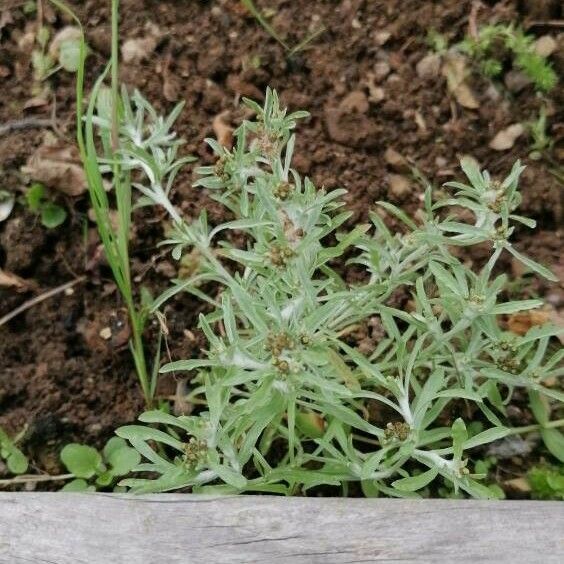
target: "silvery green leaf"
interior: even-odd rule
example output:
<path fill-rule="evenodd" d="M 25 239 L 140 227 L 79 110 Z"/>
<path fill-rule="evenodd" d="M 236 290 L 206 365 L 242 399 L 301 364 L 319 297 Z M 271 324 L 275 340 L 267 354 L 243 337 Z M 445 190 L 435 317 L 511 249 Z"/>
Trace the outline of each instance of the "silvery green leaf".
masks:
<path fill-rule="evenodd" d="M 511 429 L 503 427 L 495 427 L 497 428 L 492 428 L 477 434 L 464 442 L 463 449 L 469 449 L 501 439 L 511 434 Z"/>
<path fill-rule="evenodd" d="M 510 214 L 509 218 L 513 220 L 523 224 L 532 229 L 536 228 L 537 222 L 534 220 L 526 217 Z"/>
<path fill-rule="evenodd" d="M 76 72 L 78 69 L 81 62 L 81 38 L 76 38 L 74 39 L 68 39 L 61 42 L 59 48 L 59 63 L 62 68 L 70 72 Z"/>
<path fill-rule="evenodd" d="M 548 337 L 555 337 L 564 333 L 564 328 L 555 326 L 549 323 L 544 325 L 531 327 L 524 336 L 521 337 L 518 342 L 520 346 L 524 345 L 528 343 Z"/>
<path fill-rule="evenodd" d="M 454 422 L 451 428 L 451 432 L 453 443 L 453 451 L 455 460 L 459 460 L 462 458 L 462 454 L 465 442 L 466 442 L 468 437 L 468 433 L 464 422 L 461 418 L 457 418 Z"/>
<path fill-rule="evenodd" d="M 542 306 L 544 302 L 541 300 L 519 300 L 495 305 L 488 313 L 498 315 L 505 314 L 509 314 L 513 313 L 527 310 L 537 308 Z"/>
<path fill-rule="evenodd" d="M 564 463 L 564 434 L 560 430 L 551 428 L 541 428 L 540 433 L 546 447 L 553 456 L 563 463 Z"/>
<path fill-rule="evenodd" d="M 462 169 L 473 187 L 480 190 L 484 190 L 488 188 L 485 182 L 479 167 L 475 159 L 469 157 L 465 157 L 460 160 L 460 164 Z"/>
<path fill-rule="evenodd" d="M 529 390 L 529 405 L 537 421 L 543 426 L 544 426 L 548 423 L 550 415 L 550 409 L 549 405 L 548 400 L 537 391 L 535 390 Z"/>
<path fill-rule="evenodd" d="M 207 359 L 190 359 L 188 360 L 184 360 L 176 361 L 168 363 L 161 367 L 159 371 L 161 373 L 166 373 L 178 371 L 190 371 L 204 367 L 213 366 L 217 363 L 215 361 Z"/>
<path fill-rule="evenodd" d="M 435 277 L 438 283 L 442 285 L 455 294 L 461 297 L 466 297 L 465 294 L 464 289 L 460 288 L 459 284 L 455 278 L 447 272 L 447 270 L 438 263 L 433 261 L 429 263 L 429 267 L 431 271 Z"/>
<path fill-rule="evenodd" d="M 135 440 L 148 441 L 153 440 L 170 446 L 181 452 L 185 451 L 183 443 L 165 432 L 145 426 L 137 425 L 128 425 L 118 428 L 116 434 L 120 437 L 131 441 Z"/>
<path fill-rule="evenodd" d="M 393 481 L 391 486 L 401 491 L 413 492 L 423 488 L 433 481 L 438 474 L 438 468 L 432 468 L 427 471 L 415 476 L 411 476 Z"/>
<path fill-rule="evenodd" d="M 547 279 L 554 282 L 558 282 L 557 276 L 552 273 L 549 269 L 530 258 L 520 253 L 519 253 L 513 246 L 509 245 L 506 247 L 511 254 L 528 268 L 533 271 Z"/>
<path fill-rule="evenodd" d="M 219 464 L 210 463 L 210 467 L 217 475 L 221 479 L 226 483 L 232 486 L 238 490 L 241 490 L 245 488 L 247 484 L 247 480 L 239 473 L 235 471 L 227 466 Z"/>

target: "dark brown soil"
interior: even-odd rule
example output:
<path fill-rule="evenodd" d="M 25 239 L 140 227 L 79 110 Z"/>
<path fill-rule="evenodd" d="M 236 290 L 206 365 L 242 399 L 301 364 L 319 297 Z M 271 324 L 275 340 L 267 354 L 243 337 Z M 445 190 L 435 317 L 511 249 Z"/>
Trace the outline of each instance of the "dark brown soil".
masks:
<path fill-rule="evenodd" d="M 415 65 L 430 51 L 425 38 L 431 28 L 458 42 L 467 32 L 472 6 L 471 0 L 322 0 L 316 1 L 260 0 L 256 3 L 271 16 L 271 23 L 292 46 L 323 25 L 326 30 L 306 49 L 289 59 L 281 48 L 236 1 L 122 0 L 121 41 L 158 35 L 157 47 L 143 60 L 122 65 L 122 80 L 130 87 L 137 87 L 160 109 L 169 111 L 178 100 L 187 101 L 177 129 L 187 142 L 186 149 L 204 163 L 212 158 L 202 139 L 214 135 L 212 122 L 220 113 L 224 122 L 236 124 L 243 114 L 237 105 L 242 95 L 260 100 L 267 84 L 277 89 L 290 109 L 307 109 L 312 115 L 299 129 L 295 165 L 301 173 L 311 176 L 318 186 L 347 188 L 347 204 L 355 213 L 353 221 L 364 221 L 377 199 L 389 200 L 415 212 L 421 205 L 422 187 L 400 169 L 410 182 L 407 190 L 391 190 L 390 175 L 399 173 L 383 158 L 387 149 L 394 149 L 437 186 L 459 175 L 458 158 L 469 153 L 494 174 L 504 174 L 518 157 L 528 165 L 522 181 L 523 211 L 540 222 L 537 232 L 518 232 L 519 247 L 563 275 L 562 248 L 563 189 L 545 161 L 528 160 L 530 138 L 523 134 L 509 151 L 496 152 L 487 146 L 495 134 L 509 125 L 534 120 L 542 106 L 548 107 L 549 132 L 555 140 L 553 159 L 563 158 L 562 90 L 557 88 L 547 97 L 538 96 L 529 85 L 515 94 L 502 87 L 496 98 L 488 82 L 476 75 L 469 82 L 480 104 L 476 110 L 464 109 L 449 95 L 445 80 L 440 74 L 420 79 Z M 88 219 L 88 196 L 71 197 L 59 194 L 57 198 L 70 212 L 64 226 L 48 231 L 20 202 L 8 220 L 0 224 L 0 268 L 29 281 L 28 289 L 0 289 L 0 317 L 34 296 L 84 275 L 85 280 L 24 312 L 0 328 L 0 425 L 13 433 L 28 425 L 26 450 L 41 471 L 59 472 L 56 453 L 69 439 L 100 446 L 119 424 L 133 420 L 143 404 L 127 345 L 127 327 L 119 294 L 103 259 L 93 223 Z M 67 143 L 73 143 L 74 83 L 72 75 L 61 71 L 49 79 L 51 94 L 42 107 L 23 108 L 32 97 L 29 35 L 36 24 L 36 14 L 25 15 L 18 0 L 2 0 L 0 8 L 0 77 L 0 125 L 28 117 L 48 118 L 56 109 L 57 134 Z M 164 232 L 160 216 L 155 209 L 138 214 L 132 239 L 133 271 L 137 281 L 157 295 L 177 273 L 177 267 L 156 245 Z M 546 23 L 563 17 L 559 1 L 484 1 L 477 13 L 477 23 L 519 22 L 538 35 L 557 32 Z M 44 130 L 36 128 L 8 132 L 0 137 L 0 187 L 23 195 L 26 181 L 19 169 L 43 140 Z M 71 1 L 86 28 L 91 52 L 88 62 L 88 83 L 92 83 L 107 61 L 110 39 L 108 2 L 104 0 Z M 184 358 L 198 352 L 202 339 L 194 328 L 201 305 L 184 296 L 176 299 L 165 309 L 172 357 Z M 213 223 L 222 220 L 224 211 L 202 190 L 191 189 L 192 174 L 189 169 L 179 177 L 174 198 L 187 214 L 196 216 L 205 205 Z M 564 306 L 563 286 L 539 283 L 523 291 L 546 295 L 557 310 Z M 55 31 L 70 23 L 45 5 L 44 21 Z M 559 76 L 564 74 L 562 49 L 552 58 Z M 162 396 L 172 395 L 176 384 L 164 381 L 159 389 Z M 113 337 L 106 341 L 98 334 L 110 326 Z"/>

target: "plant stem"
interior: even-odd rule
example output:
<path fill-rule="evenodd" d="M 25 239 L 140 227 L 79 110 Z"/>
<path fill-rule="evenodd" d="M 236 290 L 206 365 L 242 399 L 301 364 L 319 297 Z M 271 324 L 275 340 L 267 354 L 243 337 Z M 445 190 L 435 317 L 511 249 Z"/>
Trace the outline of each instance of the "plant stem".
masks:
<path fill-rule="evenodd" d="M 112 118 L 111 141 L 112 152 L 114 185 L 119 218 L 119 224 L 117 230 L 116 250 L 124 281 L 122 291 L 127 307 L 132 329 L 132 338 L 130 342 L 131 351 L 146 404 L 149 409 L 152 405 L 152 397 L 148 375 L 142 336 L 144 323 L 142 316 L 138 311 L 133 297 L 129 259 L 129 229 L 131 222 L 131 188 L 128 176 L 122 179 L 122 171 L 117 153 L 120 149 L 119 142 L 120 97 L 119 90 L 119 0 L 112 0 L 111 12 L 112 28 L 111 51 L 111 76 Z"/>
<path fill-rule="evenodd" d="M 521 427 L 517 427 L 512 429 L 510 434 L 520 434 L 538 431 L 542 429 L 552 429 L 557 428 L 564 427 L 564 419 L 558 419 L 560 420 L 550 421 L 544 424 L 535 424 Z"/>
<path fill-rule="evenodd" d="M 17 484 L 30 483 L 53 481 L 60 481 L 67 480 L 75 478 L 75 475 L 71 473 L 72 474 L 54 475 L 56 476 L 46 475 L 41 475 L 37 476 L 33 475 L 27 475 L 19 476 L 12 478 L 8 479 L 0 480 L 0 486 L 8 486 Z"/>
<path fill-rule="evenodd" d="M 138 377 L 139 378 L 146 404 L 148 408 L 152 407 L 153 397 L 149 380 L 145 358 L 143 340 L 142 336 L 143 330 L 143 324 L 133 303 L 129 304 L 128 308 L 132 326 L 132 339 L 130 343 Z"/>
<path fill-rule="evenodd" d="M 111 79 L 112 121 L 110 142 L 112 153 L 112 167 L 119 222 L 117 229 L 113 229 L 109 219 L 110 205 L 103 184 L 93 134 L 92 121 L 93 99 L 85 117 L 83 109 L 86 48 L 83 29 L 79 19 L 63 0 L 50 0 L 54 5 L 72 18 L 81 31 L 81 36 L 76 86 L 76 112 L 77 140 L 88 182 L 88 186 L 92 204 L 95 211 L 99 235 L 102 240 L 105 252 L 116 282 L 127 308 L 132 330 L 130 345 L 137 373 L 147 406 L 151 407 L 153 400 L 147 370 L 142 337 L 144 321 L 144 317 L 136 308 L 132 290 L 128 244 L 131 219 L 131 187 L 127 176 L 122 183 L 122 172 L 118 158 L 114 158 L 119 151 L 119 130 L 120 108 L 119 79 L 119 0 L 111 0 Z M 91 97 L 95 97 L 106 70 L 93 90 Z"/>
<path fill-rule="evenodd" d="M 111 26 L 112 30 L 111 45 L 111 80 L 112 102 L 112 149 L 115 154 L 119 149 L 118 113 L 119 91 L 119 52 L 118 48 L 119 36 L 119 0 L 112 0 L 111 13 Z"/>

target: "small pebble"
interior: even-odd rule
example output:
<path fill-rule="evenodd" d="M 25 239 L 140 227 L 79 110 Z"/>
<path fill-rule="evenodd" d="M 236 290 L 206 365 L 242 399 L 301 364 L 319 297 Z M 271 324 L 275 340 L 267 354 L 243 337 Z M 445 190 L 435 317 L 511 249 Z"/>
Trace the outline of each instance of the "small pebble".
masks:
<path fill-rule="evenodd" d="M 396 174 L 391 174 L 389 178 L 389 184 L 390 192 L 398 199 L 402 199 L 406 196 L 411 192 L 411 184 L 408 178 L 404 176 Z"/>
<path fill-rule="evenodd" d="M 343 110 L 350 113 L 357 112 L 355 113 L 363 114 L 367 112 L 369 108 L 369 103 L 366 94 L 361 91 L 353 91 L 348 94 L 341 102 L 339 106 Z"/>
<path fill-rule="evenodd" d="M 376 31 L 373 36 L 377 44 L 381 46 L 385 44 L 390 38 L 392 34 L 388 31 Z"/>
<path fill-rule="evenodd" d="M 394 171 L 399 172 L 409 172 L 410 168 L 407 159 L 393 148 L 389 147 L 384 154 L 384 158 L 386 162 Z"/>
<path fill-rule="evenodd" d="M 102 329 L 101 329 L 99 333 L 99 335 L 102 339 L 107 340 L 109 340 L 112 336 L 112 332 L 110 327 L 106 327 Z"/>
<path fill-rule="evenodd" d="M 390 72 L 390 66 L 388 62 L 384 61 L 378 61 L 374 66 L 374 76 L 375 80 L 380 81 L 384 79 Z"/>
<path fill-rule="evenodd" d="M 498 132 L 489 144 L 489 147 L 497 151 L 504 151 L 512 148 L 514 145 L 517 138 L 523 134 L 525 130 L 522 124 L 517 123 L 511 125 L 504 129 Z"/>
<path fill-rule="evenodd" d="M 549 35 L 545 35 L 537 39 L 533 45 L 534 51 L 539 55 L 543 57 L 549 57 L 557 50 L 558 46 L 557 41 L 553 37 Z"/>

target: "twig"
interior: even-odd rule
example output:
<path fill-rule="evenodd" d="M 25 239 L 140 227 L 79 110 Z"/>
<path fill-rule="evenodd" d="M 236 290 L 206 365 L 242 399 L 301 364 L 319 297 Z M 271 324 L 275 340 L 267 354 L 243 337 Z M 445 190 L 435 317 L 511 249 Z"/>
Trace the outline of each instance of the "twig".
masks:
<path fill-rule="evenodd" d="M 475 40 L 477 40 L 479 36 L 478 31 L 477 20 L 477 16 L 478 12 L 483 5 L 479 0 L 474 0 L 471 6 L 471 10 L 468 21 L 468 32 L 470 36 Z"/>
<path fill-rule="evenodd" d="M 15 120 L 0 125 L 0 136 L 3 136 L 12 132 L 15 131 L 33 128 L 41 128 L 50 127 L 54 129 L 55 127 L 53 119 L 39 118 L 32 117 L 19 120 Z"/>
<path fill-rule="evenodd" d="M 527 30 L 536 27 L 547 27 L 564 28 L 564 20 L 549 20 L 547 21 L 533 21 L 527 24 L 526 27 Z"/>
<path fill-rule="evenodd" d="M 0 327 L 18 315 L 37 304 L 62 292 L 85 280 L 85 275 L 62 285 L 47 291 L 27 301 L 12 311 L 1 318 L 0 319 Z"/>
<path fill-rule="evenodd" d="M 57 475 L 53 476 L 49 475 L 26 475 L 18 476 L 13 478 L 0 480 L 0 486 L 8 486 L 17 484 L 30 483 L 53 481 L 60 481 L 75 478 L 75 474 L 65 474 L 61 475 Z"/>

